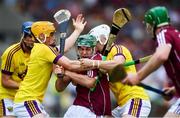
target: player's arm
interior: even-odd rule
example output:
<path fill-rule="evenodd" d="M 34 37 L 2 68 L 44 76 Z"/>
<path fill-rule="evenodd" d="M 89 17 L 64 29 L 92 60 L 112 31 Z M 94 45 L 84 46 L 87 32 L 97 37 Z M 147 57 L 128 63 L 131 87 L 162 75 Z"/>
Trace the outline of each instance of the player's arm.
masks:
<path fill-rule="evenodd" d="M 113 69 L 114 68 L 119 65 L 122 65 L 123 67 L 123 62 L 124 64 L 125 60 L 124 56 L 120 55 L 118 55 L 114 57 L 113 60 L 105 61 L 100 61 L 99 64 L 99 68 L 103 69 L 108 71 Z M 98 66 L 97 60 L 95 66 Z"/>
<path fill-rule="evenodd" d="M 57 81 L 56 79 L 55 87 L 58 92 L 62 92 L 69 84 L 71 81 L 70 77 L 66 76 L 65 76 L 61 78 L 58 77 Z"/>
<path fill-rule="evenodd" d="M 109 71 L 118 66 L 121 66 L 121 64 L 123 69 L 123 64 L 125 60 L 125 58 L 121 51 L 122 50 L 120 46 L 113 46 L 109 53 L 111 56 L 112 54 L 112 59 L 110 60 L 104 61 L 96 60 L 82 59 L 81 62 L 82 66 L 94 68 L 98 68 L 103 69 L 107 71 Z"/>
<path fill-rule="evenodd" d="M 104 61 L 98 60 L 85 59 L 81 59 L 81 65 L 86 68 L 93 69 L 99 68 L 105 70 L 109 71 L 110 70 L 117 66 L 118 65 L 122 64 L 121 61 L 113 60 Z"/>
<path fill-rule="evenodd" d="M 78 71 L 87 70 L 86 68 L 82 68 L 80 64 L 80 61 L 76 60 L 71 60 L 61 54 L 58 55 L 57 51 L 53 48 L 51 47 L 47 47 L 49 46 L 44 45 L 44 47 L 41 47 L 42 53 L 43 51 L 42 56 L 45 60 L 46 59 L 47 62 L 50 62 L 57 65 L 62 66 L 66 69 L 72 71 Z"/>
<path fill-rule="evenodd" d="M 15 58 L 13 54 L 12 56 L 13 49 L 9 50 L 10 49 L 6 49 L 1 58 L 2 59 L 1 68 L 1 74 L 2 72 L 1 77 L 1 83 L 3 87 L 13 89 L 18 89 L 19 87 L 19 83 L 18 83 L 12 79 L 12 75 L 14 71 L 14 62 Z"/>
<path fill-rule="evenodd" d="M 2 78 L 1 76 L 2 80 L 1 81 L 2 85 L 4 88 L 17 89 L 19 88 L 19 83 L 18 83 L 11 78 L 13 76 L 6 74 L 2 73 Z"/>
<path fill-rule="evenodd" d="M 143 79 L 149 75 L 151 73 L 157 69 L 168 59 L 171 49 L 172 46 L 169 44 L 162 44 L 164 45 L 160 45 L 159 48 L 158 46 L 155 52 L 148 62 L 145 64 L 145 66 L 138 71 L 137 74 L 139 81 L 143 80 Z"/>
<path fill-rule="evenodd" d="M 122 52 L 122 47 L 118 45 L 114 45 L 116 46 L 113 46 L 109 53 L 112 57 L 112 59 L 108 61 L 104 61 L 100 62 L 100 63 L 99 67 L 108 71 L 110 71 L 116 67 L 118 66 L 123 68 L 123 64 L 125 61 L 125 57 Z"/>
<path fill-rule="evenodd" d="M 81 59 L 81 64 L 84 68 L 85 67 L 92 69 L 98 68 L 108 71 L 112 70 L 114 68 L 119 65 L 122 65 L 123 68 L 123 62 L 124 64 L 125 60 L 124 56 L 120 55 L 115 55 L 117 56 L 114 56 L 113 60 L 104 61 L 98 60 L 85 59 Z"/>
<path fill-rule="evenodd" d="M 75 44 L 76 40 L 79 36 L 80 34 L 83 30 L 87 22 L 85 21 L 84 20 L 84 16 L 83 18 L 82 14 L 79 14 L 76 18 L 76 20 L 73 19 L 73 25 L 75 29 L 73 33 L 66 39 L 65 43 L 65 47 L 64 52 L 66 52 Z"/>
<path fill-rule="evenodd" d="M 64 90 L 71 81 L 72 81 L 77 84 L 79 84 L 88 88 L 90 88 L 94 87 L 95 83 L 95 78 L 91 78 L 86 75 L 77 74 L 77 73 L 66 70 L 64 72 L 64 69 L 61 65 L 61 67 L 57 65 L 55 66 L 54 67 L 54 73 L 57 74 L 58 79 L 56 81 L 56 90 L 59 91 L 59 92 Z M 61 76 L 58 76 L 59 75 Z"/>
<path fill-rule="evenodd" d="M 70 78 L 66 76 L 61 76 L 64 75 L 64 68 L 62 66 L 54 65 L 53 63 L 53 70 L 54 74 L 56 74 L 58 79 L 56 80 L 55 87 L 58 92 L 61 92 L 68 86 L 71 81 L 71 79 Z"/>
<path fill-rule="evenodd" d="M 56 61 L 57 59 L 57 64 L 60 66 L 62 66 L 66 69 L 72 71 L 77 71 L 75 72 L 79 71 L 88 70 L 88 68 L 82 68 L 80 62 L 81 61 L 75 60 L 71 60 L 64 56 L 60 55 L 58 55 L 55 60 Z"/>
<path fill-rule="evenodd" d="M 68 71 L 69 70 L 65 71 L 65 75 L 71 78 L 71 80 L 75 83 L 88 88 L 93 88 L 95 85 L 96 78 L 92 78 L 87 76 L 87 75 L 78 74 L 74 72 Z"/>

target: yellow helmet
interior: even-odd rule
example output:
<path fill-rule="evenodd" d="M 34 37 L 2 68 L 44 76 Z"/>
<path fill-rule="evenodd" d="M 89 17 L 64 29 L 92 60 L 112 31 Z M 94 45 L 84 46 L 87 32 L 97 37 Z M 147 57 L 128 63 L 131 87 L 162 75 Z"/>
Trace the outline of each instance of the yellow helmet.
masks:
<path fill-rule="evenodd" d="M 43 42 L 45 42 L 47 36 L 48 38 L 52 32 L 55 32 L 55 28 L 53 23 L 48 21 L 38 21 L 36 22 L 35 22 L 32 24 L 31 31 L 34 36 L 38 41 L 42 43 Z M 43 37 L 42 35 L 43 33 Z"/>

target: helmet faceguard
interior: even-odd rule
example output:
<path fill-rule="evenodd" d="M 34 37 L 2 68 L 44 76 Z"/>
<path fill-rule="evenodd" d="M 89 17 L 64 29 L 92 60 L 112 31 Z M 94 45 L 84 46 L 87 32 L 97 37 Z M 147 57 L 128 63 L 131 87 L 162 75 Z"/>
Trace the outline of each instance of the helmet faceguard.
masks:
<path fill-rule="evenodd" d="M 47 37 L 50 37 L 53 32 L 55 32 L 55 28 L 53 23 L 48 21 L 40 21 L 33 23 L 33 24 L 31 28 L 31 31 L 35 39 L 36 40 L 41 43 L 44 43 L 45 42 Z"/>
<path fill-rule="evenodd" d="M 92 54 L 91 57 L 95 52 L 95 47 L 97 43 L 97 41 L 95 37 L 91 35 L 87 34 L 86 35 L 82 35 L 78 37 L 78 39 L 76 43 L 77 47 L 78 56 L 81 57 L 80 53 L 79 55 L 78 47 L 87 47 L 92 48 L 93 52 L 92 50 Z"/>
<path fill-rule="evenodd" d="M 96 36 L 96 40 L 100 42 L 101 45 L 105 45 L 107 42 L 110 32 L 110 27 L 108 25 L 104 24 L 97 26 L 94 28 L 90 30 L 89 34 L 94 36 L 95 38 Z"/>

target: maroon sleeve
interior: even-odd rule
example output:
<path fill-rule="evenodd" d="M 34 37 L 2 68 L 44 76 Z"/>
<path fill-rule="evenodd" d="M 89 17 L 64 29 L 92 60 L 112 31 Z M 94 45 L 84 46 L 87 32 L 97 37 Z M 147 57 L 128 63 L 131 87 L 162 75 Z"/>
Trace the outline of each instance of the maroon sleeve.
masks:
<path fill-rule="evenodd" d="M 173 32 L 171 32 L 166 29 L 163 30 L 157 34 L 157 39 L 158 47 L 159 45 L 168 44 L 172 44 L 172 36 L 171 38 L 172 33 Z"/>

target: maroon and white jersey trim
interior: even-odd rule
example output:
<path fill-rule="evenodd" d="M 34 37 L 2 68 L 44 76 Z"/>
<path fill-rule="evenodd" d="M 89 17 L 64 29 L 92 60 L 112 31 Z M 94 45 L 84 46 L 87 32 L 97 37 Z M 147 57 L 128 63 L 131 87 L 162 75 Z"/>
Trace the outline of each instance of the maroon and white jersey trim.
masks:
<path fill-rule="evenodd" d="M 165 36 L 165 32 L 167 32 L 167 30 L 162 30 L 157 36 L 158 45 L 161 45 L 166 44 Z"/>

